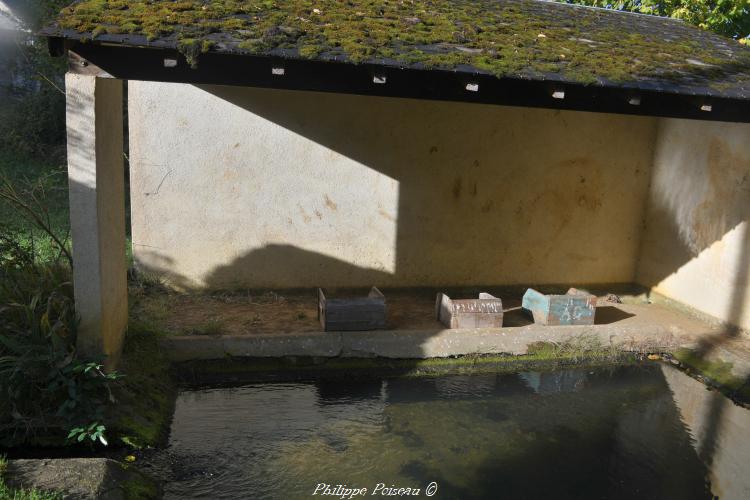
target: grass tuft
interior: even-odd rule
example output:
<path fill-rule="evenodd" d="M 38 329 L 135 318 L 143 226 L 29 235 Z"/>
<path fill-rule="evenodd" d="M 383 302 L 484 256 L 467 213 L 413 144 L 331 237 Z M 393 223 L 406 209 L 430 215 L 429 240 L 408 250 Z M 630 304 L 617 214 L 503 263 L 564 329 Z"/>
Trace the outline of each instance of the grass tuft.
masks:
<path fill-rule="evenodd" d="M 12 488 L 6 484 L 5 477 L 7 469 L 7 461 L 4 456 L 0 456 L 0 500 L 62 500 L 63 496 L 59 493 L 55 492 L 41 490 L 34 488 L 27 489 L 25 488 L 18 489 Z"/>

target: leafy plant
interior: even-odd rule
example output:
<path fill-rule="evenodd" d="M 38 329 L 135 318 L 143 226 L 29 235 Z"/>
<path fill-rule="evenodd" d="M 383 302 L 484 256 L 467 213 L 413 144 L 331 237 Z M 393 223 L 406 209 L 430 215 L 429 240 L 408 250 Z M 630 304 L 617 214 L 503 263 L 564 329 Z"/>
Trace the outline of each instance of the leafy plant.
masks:
<path fill-rule="evenodd" d="M 81 442 L 88 438 L 93 442 L 100 441 L 103 445 L 107 446 L 108 442 L 104 436 L 105 426 L 100 424 L 97 422 L 93 422 L 87 427 L 76 427 L 70 430 L 67 439 L 73 441 Z"/>
<path fill-rule="evenodd" d="M 104 372 L 100 360 L 81 358 L 75 350 L 77 319 L 74 304 L 70 261 L 60 253 L 50 261 L 40 261 L 31 244 L 13 229 L 6 226 L 0 229 L 0 430 L 0 444 L 7 446 L 20 444 L 39 432 L 60 436 L 59 441 L 63 441 L 65 430 L 84 429 L 75 433 L 77 439 L 81 432 L 92 442 L 106 443 L 104 422 L 105 410 L 114 400 L 109 386 L 120 375 Z M 19 196 L 20 204 L 27 206 L 30 202 Z M 62 249 L 65 241 L 58 237 Z M 43 199 L 39 198 L 39 205 L 43 207 Z"/>
<path fill-rule="evenodd" d="M 114 400 L 109 385 L 118 378 L 118 373 L 105 373 L 99 360 L 80 359 L 75 349 L 75 336 L 77 324 L 68 267 L 57 264 L 39 264 L 11 238 L 3 237 L 0 242 L 0 363 L 0 426 L 6 429 L 0 442 L 10 445 L 22 442 L 32 434 L 44 430 L 84 428 L 84 432 L 94 441 L 105 443 L 103 420 L 105 410 Z"/>
<path fill-rule="evenodd" d="M 104 372 L 101 364 L 94 362 L 75 362 L 61 369 L 61 376 L 55 377 L 51 383 L 50 389 L 54 391 L 67 390 L 67 396 L 58 409 L 56 415 L 63 418 L 70 429 L 67 440 L 80 442 L 87 438 L 92 442 L 98 441 L 107 447 L 108 443 L 104 434 L 106 427 L 101 423 L 105 416 L 105 410 L 109 404 L 116 402 L 108 383 L 122 377 L 118 372 Z"/>
<path fill-rule="evenodd" d="M 750 3 L 746 0 L 560 0 L 566 3 L 586 5 L 676 18 L 714 32 L 742 40 L 747 40 L 750 35 Z"/>

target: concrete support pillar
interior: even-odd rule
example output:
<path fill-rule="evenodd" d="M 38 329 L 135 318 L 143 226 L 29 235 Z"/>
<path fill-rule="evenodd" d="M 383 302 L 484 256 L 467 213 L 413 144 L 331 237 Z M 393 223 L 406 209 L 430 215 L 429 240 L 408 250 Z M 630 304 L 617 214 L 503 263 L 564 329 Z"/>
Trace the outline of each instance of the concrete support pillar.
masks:
<path fill-rule="evenodd" d="M 69 73 L 66 75 L 68 166 L 71 230 L 73 248 L 74 270 L 73 274 L 76 308 L 80 318 L 77 341 L 79 352 L 91 356 L 105 355 L 108 369 L 116 366 L 120 355 L 128 317 L 125 242 L 125 204 L 123 148 L 123 85 L 121 80 Z"/>

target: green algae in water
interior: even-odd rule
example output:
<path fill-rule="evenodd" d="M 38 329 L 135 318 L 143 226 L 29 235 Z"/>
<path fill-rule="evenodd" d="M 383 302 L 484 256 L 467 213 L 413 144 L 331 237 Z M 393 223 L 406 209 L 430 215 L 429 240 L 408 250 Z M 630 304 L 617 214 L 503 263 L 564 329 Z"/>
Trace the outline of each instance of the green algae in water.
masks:
<path fill-rule="evenodd" d="M 712 498 L 708 468 L 696 449 L 700 447 L 681 418 L 680 402 L 673 399 L 674 384 L 681 379 L 696 383 L 670 367 L 654 364 L 518 373 L 350 380 L 319 380 L 307 383 L 277 383 L 185 391 L 178 398 L 169 448 L 150 458 L 151 467 L 165 478 L 166 498 L 234 498 L 248 496 L 268 498 L 308 498 L 320 483 L 369 489 L 368 497 L 378 484 L 423 489 L 432 482 L 438 483 L 438 498 Z M 660 370 L 670 370 L 670 386 Z"/>
<path fill-rule="evenodd" d="M 498 76 L 541 76 L 559 74 L 572 81 L 591 83 L 604 79 L 621 82 L 652 78 L 690 81 L 694 78 L 747 78 L 750 70 L 750 50 L 736 44 L 729 53 L 716 44 L 737 43 L 671 20 L 651 21 L 626 14 L 543 3 L 532 0 L 478 1 L 460 0 L 349 0 L 345 2 L 334 0 L 83 0 L 62 11 L 57 23 L 59 27 L 95 37 L 105 34 L 138 34 L 148 39 L 173 38 L 193 66 L 198 63 L 199 55 L 215 48 L 214 35 L 228 35 L 239 48 L 252 54 L 265 54 L 277 49 L 290 50 L 302 57 L 336 56 L 355 63 L 383 59 L 430 68 L 452 69 L 459 65 L 468 65 Z"/>

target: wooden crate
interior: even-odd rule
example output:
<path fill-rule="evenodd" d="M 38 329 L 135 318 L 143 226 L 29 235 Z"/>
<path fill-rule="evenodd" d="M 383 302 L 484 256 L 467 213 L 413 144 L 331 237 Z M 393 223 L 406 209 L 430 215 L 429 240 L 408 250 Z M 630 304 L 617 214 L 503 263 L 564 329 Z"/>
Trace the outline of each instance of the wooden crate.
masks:
<path fill-rule="evenodd" d="M 436 301 L 436 316 L 439 321 L 449 328 L 498 328 L 503 326 L 503 309 L 501 299 L 486 293 L 480 293 L 477 299 L 468 299 L 454 300 L 442 293 L 438 293 Z"/>
<path fill-rule="evenodd" d="M 533 316 L 535 323 L 546 325 L 593 325 L 595 320 L 595 313 L 597 300 L 596 296 L 572 288 L 564 295 L 545 295 L 529 287 L 523 298 L 522 307 Z"/>
<path fill-rule="evenodd" d="M 385 297 L 376 287 L 372 287 L 367 297 L 341 298 L 327 297 L 322 289 L 318 289 L 319 302 L 318 307 L 318 317 L 324 331 L 360 331 L 380 329 L 386 328 L 386 302 Z"/>

